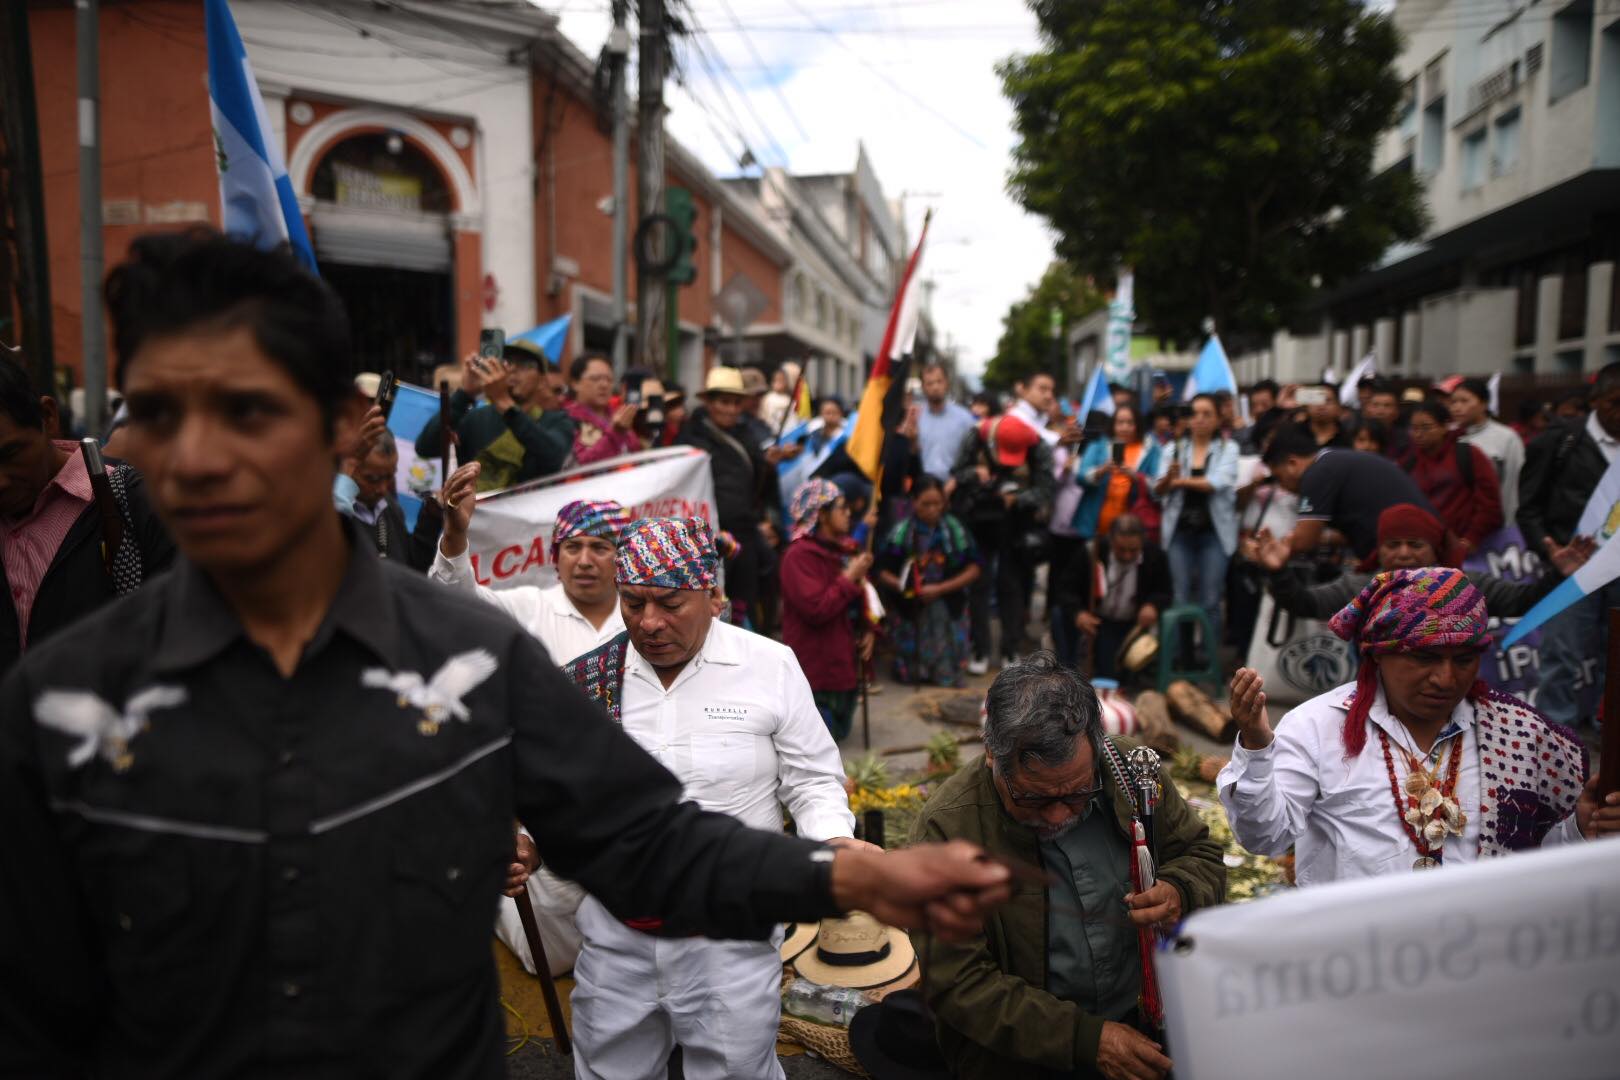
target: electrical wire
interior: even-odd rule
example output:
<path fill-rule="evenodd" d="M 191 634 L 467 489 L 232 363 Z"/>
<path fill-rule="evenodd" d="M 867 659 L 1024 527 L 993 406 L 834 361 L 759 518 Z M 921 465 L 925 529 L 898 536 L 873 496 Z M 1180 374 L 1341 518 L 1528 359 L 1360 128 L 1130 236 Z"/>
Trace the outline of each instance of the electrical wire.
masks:
<path fill-rule="evenodd" d="M 751 38 L 738 19 L 728 0 L 719 0 L 727 16 L 742 35 L 744 43 L 750 54 L 762 69 L 766 68 L 765 62 L 755 47 Z M 810 137 L 776 82 L 769 80 L 769 85 L 783 110 L 792 122 L 802 138 L 808 141 Z"/>

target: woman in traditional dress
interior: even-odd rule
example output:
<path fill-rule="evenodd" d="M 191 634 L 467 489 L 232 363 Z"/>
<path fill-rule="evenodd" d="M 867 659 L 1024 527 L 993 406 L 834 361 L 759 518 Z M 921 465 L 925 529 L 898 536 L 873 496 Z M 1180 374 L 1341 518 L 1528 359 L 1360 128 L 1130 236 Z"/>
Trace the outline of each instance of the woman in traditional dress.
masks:
<path fill-rule="evenodd" d="M 890 623 L 896 646 L 895 671 L 898 681 L 960 687 L 971 654 L 966 591 L 981 573 L 977 549 L 970 532 L 956 517 L 946 512 L 946 499 L 940 480 L 924 474 L 911 490 L 912 514 L 889 531 L 877 554 L 878 581 L 898 598 Z"/>

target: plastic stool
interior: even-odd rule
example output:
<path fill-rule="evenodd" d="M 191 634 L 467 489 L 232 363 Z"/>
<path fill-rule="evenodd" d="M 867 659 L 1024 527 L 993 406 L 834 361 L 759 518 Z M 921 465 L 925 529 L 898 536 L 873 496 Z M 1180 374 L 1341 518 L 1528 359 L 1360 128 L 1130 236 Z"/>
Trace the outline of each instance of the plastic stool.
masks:
<path fill-rule="evenodd" d="M 1186 679 L 1196 683 L 1202 682 L 1212 684 L 1218 693 L 1223 682 L 1219 649 L 1220 640 L 1210 613 L 1198 605 L 1179 605 L 1171 608 L 1161 614 L 1158 629 L 1160 645 L 1158 656 L 1157 688 L 1162 694 L 1174 680 Z M 1175 667 L 1180 643 L 1180 628 L 1187 623 L 1201 624 L 1205 646 L 1209 658 L 1206 666 L 1182 668 Z"/>

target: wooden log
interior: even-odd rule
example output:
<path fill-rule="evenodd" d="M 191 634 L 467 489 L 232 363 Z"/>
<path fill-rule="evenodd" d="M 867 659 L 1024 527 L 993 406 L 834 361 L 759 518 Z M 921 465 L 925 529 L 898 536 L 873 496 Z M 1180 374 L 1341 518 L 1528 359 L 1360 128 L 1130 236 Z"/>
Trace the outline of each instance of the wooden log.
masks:
<path fill-rule="evenodd" d="M 913 745 L 885 748 L 876 752 L 881 756 L 890 756 L 911 753 L 926 752 L 929 748 L 928 744 Z M 982 742 L 983 738 L 982 734 L 976 733 L 969 735 L 957 736 L 956 741 L 958 746 Z"/>
<path fill-rule="evenodd" d="M 1176 720 L 1218 742 L 1230 742 L 1236 735 L 1236 725 L 1229 713 L 1217 706 L 1210 697 L 1189 681 L 1177 680 L 1168 687 L 1166 695 L 1172 714 Z"/>
<path fill-rule="evenodd" d="M 1180 743 L 1174 731 L 1169 705 L 1165 695 L 1156 691 L 1148 690 L 1136 695 L 1134 706 L 1139 727 L 1138 739 L 1145 744 L 1161 751 L 1167 748 L 1172 752 Z"/>

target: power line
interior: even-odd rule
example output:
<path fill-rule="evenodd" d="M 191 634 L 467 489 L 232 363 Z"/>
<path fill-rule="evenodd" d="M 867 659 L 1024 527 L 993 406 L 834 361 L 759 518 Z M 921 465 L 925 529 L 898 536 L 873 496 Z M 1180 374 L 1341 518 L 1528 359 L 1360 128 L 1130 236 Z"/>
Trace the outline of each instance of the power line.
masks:
<path fill-rule="evenodd" d="M 743 28 L 728 0 L 719 0 L 727 16 L 742 35 L 745 46 L 758 64 L 764 67 L 764 61 L 755 47 L 751 38 Z M 768 80 L 770 88 L 785 112 L 793 123 L 802 138 L 808 141 L 810 137 L 776 82 Z M 688 9 L 692 8 L 689 2 Z"/>

